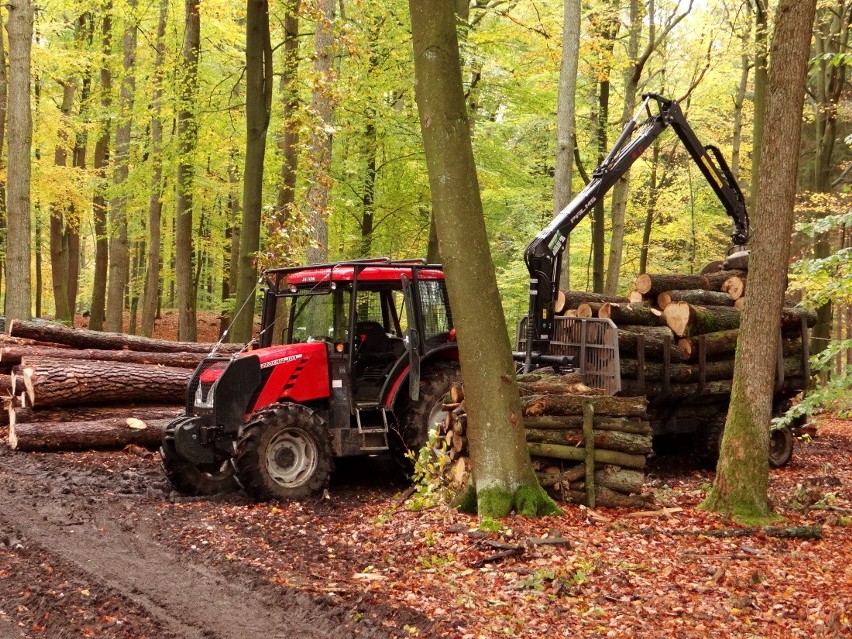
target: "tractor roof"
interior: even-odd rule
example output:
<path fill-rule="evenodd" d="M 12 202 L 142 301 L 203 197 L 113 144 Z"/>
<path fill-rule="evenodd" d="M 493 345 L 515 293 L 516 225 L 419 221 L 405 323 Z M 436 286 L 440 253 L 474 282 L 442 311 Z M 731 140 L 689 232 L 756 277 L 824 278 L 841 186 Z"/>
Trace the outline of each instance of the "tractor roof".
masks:
<path fill-rule="evenodd" d="M 358 281 L 399 281 L 403 274 L 410 279 L 443 280 L 444 274 L 440 265 L 428 264 L 421 260 L 392 261 L 386 258 L 382 259 L 310 265 L 267 270 L 265 273 L 267 277 L 289 285 L 314 284 L 327 281 L 340 282 L 352 282 L 357 271 Z"/>

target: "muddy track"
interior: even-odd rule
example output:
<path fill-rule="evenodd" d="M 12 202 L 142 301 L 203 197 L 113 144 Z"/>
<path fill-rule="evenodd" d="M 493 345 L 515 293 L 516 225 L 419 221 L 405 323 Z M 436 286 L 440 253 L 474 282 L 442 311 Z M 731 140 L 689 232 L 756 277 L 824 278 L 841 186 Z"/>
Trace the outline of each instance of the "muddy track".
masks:
<path fill-rule="evenodd" d="M 250 571 L 229 570 L 225 573 L 191 561 L 177 549 L 158 540 L 158 519 L 166 488 L 161 477 L 148 464 L 137 469 L 58 464 L 52 459 L 0 453 L 0 554 L 11 567 L 0 581 L 0 639 L 19 638 L 21 626 L 39 636 L 80 636 L 79 629 L 65 633 L 60 628 L 83 624 L 87 616 L 109 621 L 123 615 L 120 629 L 109 636 L 217 639 L 252 637 L 267 638 L 353 636 L 357 631 L 344 627 L 352 612 L 292 590 L 271 588 Z M 98 603 L 99 610 L 80 613 L 84 621 L 68 620 L 70 597 L 77 597 L 79 591 Z M 387 637 L 380 629 L 359 626 L 357 636 Z M 41 579 L 48 572 L 41 596 L 34 597 L 29 582 Z M 51 622 L 56 626 L 52 632 L 41 634 Z"/>

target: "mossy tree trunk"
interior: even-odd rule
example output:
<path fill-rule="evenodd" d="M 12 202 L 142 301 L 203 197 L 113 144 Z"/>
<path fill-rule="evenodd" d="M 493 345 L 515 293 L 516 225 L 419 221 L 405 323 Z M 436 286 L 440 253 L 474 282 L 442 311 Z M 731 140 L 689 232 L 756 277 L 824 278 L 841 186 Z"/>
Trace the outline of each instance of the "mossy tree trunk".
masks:
<path fill-rule="evenodd" d="M 464 378 L 472 465 L 472 481 L 462 507 L 479 512 L 481 516 L 501 517 L 514 510 L 529 515 L 554 512 L 557 508 L 540 487 L 531 465 L 524 435 L 522 409 L 502 310 L 491 302 L 499 296 L 487 237 L 470 137 L 470 132 L 462 85 L 454 4 L 445 0 L 410 0 L 415 64 L 416 95 L 431 187 L 434 218 L 458 335 L 462 374 Z"/>
<path fill-rule="evenodd" d="M 766 126 L 774 134 L 764 138 L 754 221 L 755 233 L 749 264 L 750 298 L 742 316 L 729 413 L 726 421 L 715 482 L 703 505 L 707 509 L 730 514 L 741 519 L 751 520 L 771 517 L 771 508 L 767 499 L 768 476 L 768 452 L 776 354 L 780 331 L 780 321 L 768 322 L 768 317 L 780 317 L 786 283 L 785 276 L 790 249 L 799 155 L 805 76 L 816 0 L 780 0 L 770 56 L 769 94 L 773 98 L 767 103 Z"/>

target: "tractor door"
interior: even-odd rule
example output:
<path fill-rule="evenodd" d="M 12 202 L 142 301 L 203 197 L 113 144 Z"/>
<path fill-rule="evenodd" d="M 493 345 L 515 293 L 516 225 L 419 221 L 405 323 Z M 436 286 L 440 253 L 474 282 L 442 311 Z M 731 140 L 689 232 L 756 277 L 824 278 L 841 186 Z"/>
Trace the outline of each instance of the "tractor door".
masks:
<path fill-rule="evenodd" d="M 410 398 L 414 401 L 419 400 L 420 372 L 421 345 L 416 313 L 415 292 L 411 282 L 404 274 L 402 278 L 403 292 L 403 302 L 407 323 L 407 328 L 405 332 L 404 341 L 409 357 L 410 368 L 409 377 Z"/>

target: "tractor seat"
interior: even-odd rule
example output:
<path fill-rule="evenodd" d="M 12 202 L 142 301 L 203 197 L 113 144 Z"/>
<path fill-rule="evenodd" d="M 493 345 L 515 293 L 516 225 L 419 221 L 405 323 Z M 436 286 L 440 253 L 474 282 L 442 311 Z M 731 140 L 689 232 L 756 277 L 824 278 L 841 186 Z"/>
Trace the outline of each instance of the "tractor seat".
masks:
<path fill-rule="evenodd" d="M 373 321 L 364 321 L 356 324 L 356 338 L 360 340 L 360 345 L 357 352 L 356 361 L 363 367 L 385 366 L 393 362 L 397 359 L 391 339 L 386 333 L 384 328 L 380 323 Z"/>

